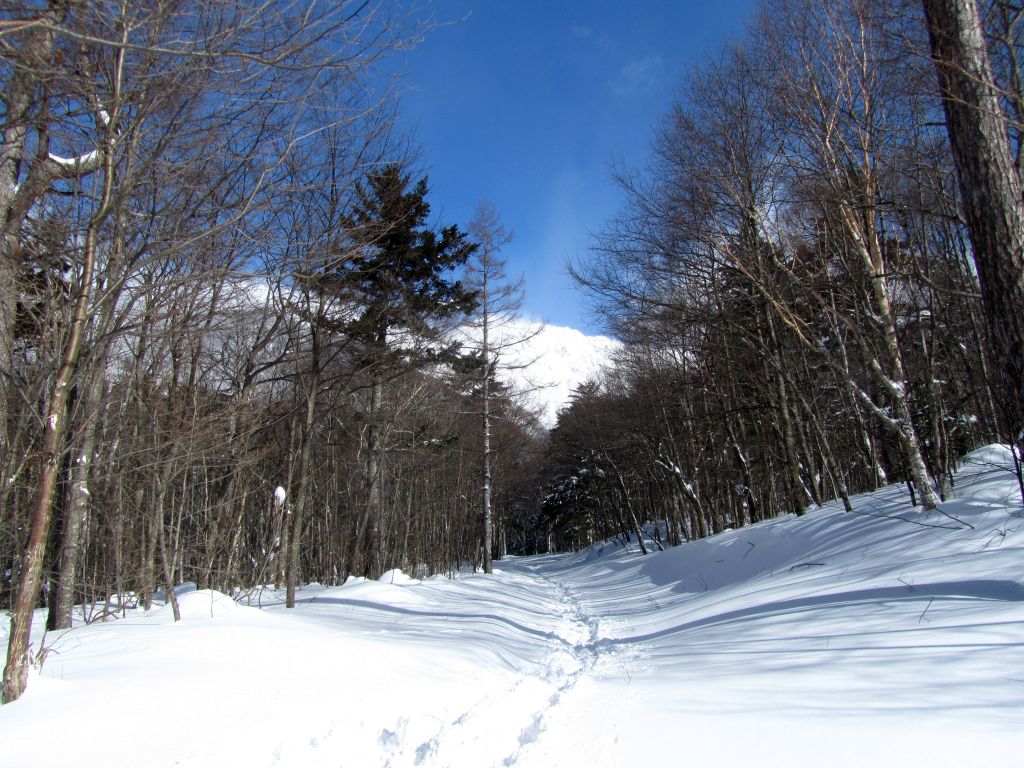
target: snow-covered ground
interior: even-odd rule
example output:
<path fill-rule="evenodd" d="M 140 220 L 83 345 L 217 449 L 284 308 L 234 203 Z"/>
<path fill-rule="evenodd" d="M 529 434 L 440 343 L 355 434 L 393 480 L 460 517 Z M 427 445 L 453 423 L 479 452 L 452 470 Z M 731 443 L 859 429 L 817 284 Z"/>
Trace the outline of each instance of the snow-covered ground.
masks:
<path fill-rule="evenodd" d="M 393 572 L 379 582 L 356 580 L 337 588 L 306 587 L 291 612 L 271 593 L 254 596 L 250 607 L 206 591 L 181 595 L 184 620 L 174 625 L 167 607 L 46 637 L 54 649 L 20 701 L 0 708 L 0 766 L 382 766 L 521 767 L 588 766 L 1021 766 L 1024 742 L 1024 523 L 1016 478 L 1006 470 L 1006 452 L 995 447 L 974 452 L 958 474 L 954 498 L 929 515 L 911 507 L 903 489 L 894 487 L 855 497 L 853 514 L 834 504 L 800 518 L 785 517 L 647 556 L 611 543 L 574 554 L 504 560 L 493 574 L 414 581 Z"/>

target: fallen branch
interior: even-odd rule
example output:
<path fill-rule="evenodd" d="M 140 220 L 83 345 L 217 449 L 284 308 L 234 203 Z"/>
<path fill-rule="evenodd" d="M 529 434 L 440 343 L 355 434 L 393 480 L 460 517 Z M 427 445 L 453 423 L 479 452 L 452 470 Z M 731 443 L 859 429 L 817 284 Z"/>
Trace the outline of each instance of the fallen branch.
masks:
<path fill-rule="evenodd" d="M 934 595 L 930 599 L 928 604 L 924 610 L 919 618 L 919 625 L 922 620 L 930 622 L 930 620 L 925 619 L 925 615 L 930 608 L 932 603 L 934 600 Z"/>

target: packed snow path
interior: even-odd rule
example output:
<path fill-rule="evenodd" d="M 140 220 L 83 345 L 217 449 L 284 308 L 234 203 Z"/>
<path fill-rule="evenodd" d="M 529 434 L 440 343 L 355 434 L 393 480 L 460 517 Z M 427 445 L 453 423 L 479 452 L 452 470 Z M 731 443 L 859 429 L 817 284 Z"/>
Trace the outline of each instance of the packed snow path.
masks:
<path fill-rule="evenodd" d="M 355 580 L 336 588 L 306 587 L 292 612 L 271 592 L 254 593 L 240 604 L 210 591 L 181 594 L 183 621 L 174 625 L 167 607 L 46 637 L 54 649 L 20 701 L 0 708 L 0 766 L 335 766 L 358 767 L 753 766 L 1018 766 L 1024 744 L 1024 510 L 1001 448 L 973 453 L 957 478 L 955 497 L 930 515 L 910 506 L 904 489 L 893 487 L 854 498 L 854 514 L 835 504 L 801 518 L 781 518 L 648 556 L 614 544 L 598 545 L 577 554 L 502 560 L 494 573 L 415 581 L 395 572 L 378 582 Z"/>

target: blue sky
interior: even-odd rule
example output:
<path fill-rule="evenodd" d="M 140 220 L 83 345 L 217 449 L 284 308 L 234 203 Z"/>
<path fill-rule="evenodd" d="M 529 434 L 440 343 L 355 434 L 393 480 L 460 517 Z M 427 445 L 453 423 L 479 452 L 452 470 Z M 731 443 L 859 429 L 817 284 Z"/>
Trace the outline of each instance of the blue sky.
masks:
<path fill-rule="evenodd" d="M 446 222 L 466 227 L 479 200 L 490 199 L 516 238 L 505 250 L 510 276 L 525 272 L 527 295 L 524 314 L 585 331 L 589 330 L 582 301 L 563 272 L 566 257 L 585 256 L 588 239 L 617 209 L 622 197 L 608 175 L 613 157 L 635 165 L 645 162 L 654 124 L 670 107 L 675 82 L 702 51 L 715 52 L 724 37 L 738 35 L 755 4 L 752 0 L 628 2 L 527 0 L 436 0 L 429 5 L 438 26 L 407 56 L 402 115 L 407 125 L 414 126 L 430 179 L 432 210 Z"/>

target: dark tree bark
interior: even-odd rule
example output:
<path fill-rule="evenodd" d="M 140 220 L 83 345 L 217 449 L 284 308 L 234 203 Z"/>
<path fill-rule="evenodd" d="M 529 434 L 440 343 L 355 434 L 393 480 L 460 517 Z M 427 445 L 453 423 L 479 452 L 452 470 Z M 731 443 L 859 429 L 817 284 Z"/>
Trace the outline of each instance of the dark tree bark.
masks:
<path fill-rule="evenodd" d="M 951 147 L 959 175 L 965 216 L 973 248 L 987 320 L 990 349 L 1001 374 L 1004 407 L 1012 413 L 1014 436 L 1020 442 L 1024 425 L 1024 207 L 1020 179 L 1016 171 L 976 0 L 923 0 L 929 31 L 932 55 L 937 69 Z"/>

